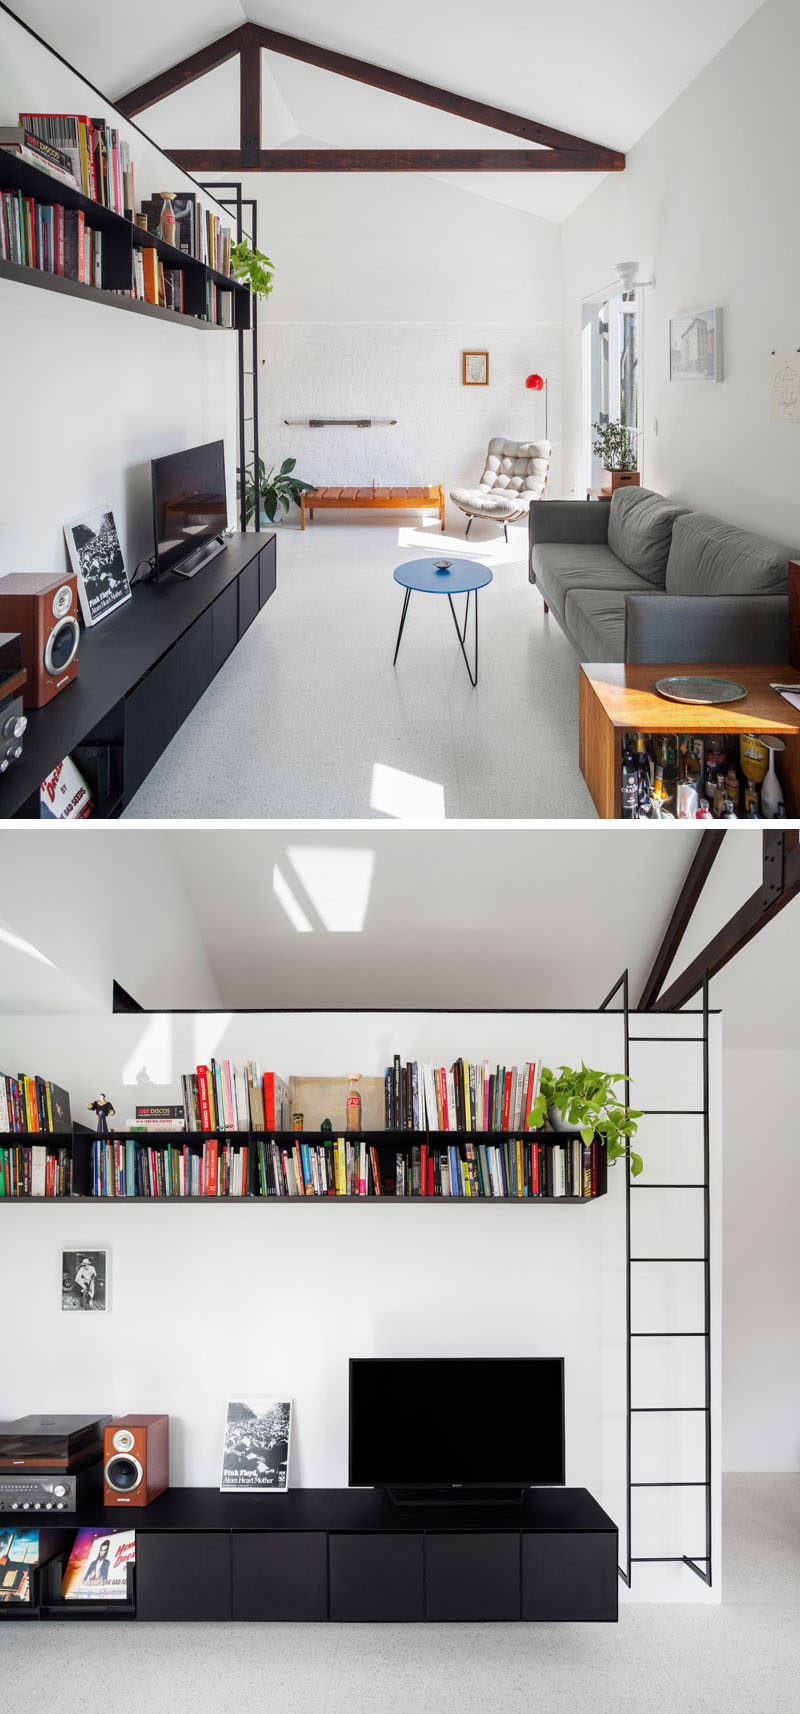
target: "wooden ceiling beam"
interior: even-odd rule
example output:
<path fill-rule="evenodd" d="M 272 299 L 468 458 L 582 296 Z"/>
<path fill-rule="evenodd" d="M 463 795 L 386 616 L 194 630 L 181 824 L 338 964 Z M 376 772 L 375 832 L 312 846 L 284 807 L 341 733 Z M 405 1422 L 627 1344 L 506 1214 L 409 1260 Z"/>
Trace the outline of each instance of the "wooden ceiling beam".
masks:
<path fill-rule="evenodd" d="M 245 45 L 249 26 L 243 25 L 235 29 L 117 99 L 116 108 L 127 117 L 132 118 L 151 106 L 184 88 L 240 53 Z"/>
<path fill-rule="evenodd" d="M 622 153 L 518 115 L 255 24 L 246 23 L 117 99 L 117 107 L 129 119 L 187 86 L 237 55 L 240 60 L 240 150 L 188 150 L 172 152 L 172 159 L 189 171 L 364 171 L 387 172 L 430 171 L 622 171 L 626 163 Z M 261 150 L 261 50 L 270 51 L 535 144 L 535 149 L 369 150 Z"/>
<path fill-rule="evenodd" d="M 764 833 L 762 885 L 756 890 L 654 1004 L 652 1010 L 658 1012 L 679 1010 L 701 989 L 706 971 L 711 979 L 729 962 L 800 893 L 800 847 L 796 830 Z"/>
<path fill-rule="evenodd" d="M 554 149 L 518 150 L 511 149 L 481 150 L 274 149 L 259 151 L 257 163 L 248 169 L 261 172 L 328 173 L 353 172 L 393 173 L 423 172 L 569 172 L 598 170 L 591 157 Z M 234 149 L 212 150 L 170 150 L 174 162 L 188 172 L 245 170 L 241 152 Z"/>
<path fill-rule="evenodd" d="M 642 1011 L 653 1009 L 676 956 L 713 865 L 718 855 L 727 830 L 723 827 L 718 829 L 703 829 L 675 906 L 671 913 L 662 941 L 644 987 L 636 1009 Z"/>

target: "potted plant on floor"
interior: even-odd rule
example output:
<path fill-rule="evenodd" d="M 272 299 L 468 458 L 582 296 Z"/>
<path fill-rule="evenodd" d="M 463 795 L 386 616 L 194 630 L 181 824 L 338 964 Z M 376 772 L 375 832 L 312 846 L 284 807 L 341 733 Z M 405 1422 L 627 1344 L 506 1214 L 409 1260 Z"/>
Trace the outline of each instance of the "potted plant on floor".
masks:
<path fill-rule="evenodd" d="M 590 1144 L 596 1134 L 605 1144 L 609 1163 L 628 1156 L 634 1178 L 643 1170 L 643 1159 L 630 1148 L 631 1140 L 636 1135 L 642 1112 L 626 1107 L 615 1092 L 615 1085 L 630 1081 L 624 1074 L 606 1073 L 589 1068 L 582 1062 L 579 1071 L 564 1065 L 555 1070 L 542 1066 L 539 1091 L 527 1122 L 531 1129 L 542 1129 L 546 1118 L 553 1130 L 579 1130 L 584 1144 Z"/>
<path fill-rule="evenodd" d="M 299 504 L 301 494 L 313 492 L 315 486 L 293 476 L 297 459 L 286 458 L 277 473 L 273 465 L 267 473 L 263 460 L 258 459 L 258 481 L 254 480 L 253 474 L 247 471 L 244 487 L 245 521 L 248 525 L 255 513 L 257 492 L 259 497 L 261 518 L 275 524 L 281 510 L 287 515 L 292 504 Z M 241 473 L 237 478 L 237 493 L 241 505 Z"/>
<path fill-rule="evenodd" d="M 640 486 L 640 474 L 638 470 L 638 433 L 619 422 L 598 423 L 592 424 L 596 437 L 593 446 L 593 453 L 602 459 L 601 491 L 605 494 L 613 494 L 619 487 Z"/>

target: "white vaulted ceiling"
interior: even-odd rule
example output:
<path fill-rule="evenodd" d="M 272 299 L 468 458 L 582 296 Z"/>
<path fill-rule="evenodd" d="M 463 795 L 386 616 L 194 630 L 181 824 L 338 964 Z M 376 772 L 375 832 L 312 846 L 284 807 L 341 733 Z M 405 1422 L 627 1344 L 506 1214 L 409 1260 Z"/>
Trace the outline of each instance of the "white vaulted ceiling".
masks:
<path fill-rule="evenodd" d="M 113 99 L 243 22 L 251 20 L 619 149 L 628 150 L 758 8 L 759 0 L 671 0 L 644 0 L 609 15 L 592 0 L 561 0 L 553 7 L 510 0 L 494 15 L 483 0 L 403 0 L 348 0 L 337 8 L 325 0 L 182 0 L 167 9 L 156 0 L 138 0 L 135 7 L 93 0 L 17 0 L 19 14 Z M 270 146 L 310 144 L 325 147 L 520 147 L 518 140 L 269 53 L 265 57 L 265 142 Z M 142 125 L 167 147 L 221 146 L 237 141 L 236 76 L 213 74 L 199 100 L 189 92 L 140 116 Z M 597 183 L 598 174 L 494 174 L 442 176 L 476 193 L 555 219 L 563 219 Z"/>
<path fill-rule="evenodd" d="M 114 978 L 146 1009 L 369 1008 L 543 1008 L 596 1006 L 626 966 L 630 970 L 632 1002 L 638 997 L 674 907 L 699 834 L 685 828 L 381 829 L 373 825 L 328 831 L 304 825 L 292 828 L 82 829 L 55 842 L 25 828 L 3 835 L 4 896 L 0 916 L 0 1040 L 3 1011 L 74 1012 L 109 1009 Z M 797 898 L 712 983 L 712 1004 L 723 1008 L 726 1046 L 800 1048 L 795 972 L 800 966 L 800 905 Z M 678 973 L 761 883 L 761 837 L 744 827 L 728 833 L 675 966 Z M 64 908 L 42 912 L 42 898 L 63 899 Z"/>

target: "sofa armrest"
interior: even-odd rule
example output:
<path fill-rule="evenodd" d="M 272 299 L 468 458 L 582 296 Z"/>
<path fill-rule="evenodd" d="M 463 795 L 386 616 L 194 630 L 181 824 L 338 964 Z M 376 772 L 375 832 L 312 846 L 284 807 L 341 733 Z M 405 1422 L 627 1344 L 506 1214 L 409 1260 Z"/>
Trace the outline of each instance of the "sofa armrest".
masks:
<path fill-rule="evenodd" d="M 529 512 L 529 544 L 531 551 L 534 545 L 545 542 L 603 544 L 607 542 L 608 526 L 610 506 L 604 502 L 568 501 L 549 500 L 531 504 Z"/>
<path fill-rule="evenodd" d="M 626 663 L 745 664 L 781 664 L 788 659 L 788 595 L 721 596 L 672 596 L 655 591 L 626 595 L 626 636 L 625 657 Z"/>

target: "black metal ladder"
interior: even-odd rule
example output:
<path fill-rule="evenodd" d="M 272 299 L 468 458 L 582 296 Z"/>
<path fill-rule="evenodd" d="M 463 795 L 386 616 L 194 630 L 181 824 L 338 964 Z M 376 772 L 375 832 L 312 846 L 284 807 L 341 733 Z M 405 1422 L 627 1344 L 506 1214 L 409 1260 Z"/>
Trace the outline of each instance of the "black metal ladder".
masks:
<path fill-rule="evenodd" d="M 246 517 L 245 486 L 248 474 L 252 476 L 255 498 L 254 527 L 257 534 L 261 529 L 261 510 L 258 483 L 259 446 L 258 345 L 258 296 L 251 294 L 251 328 L 238 330 L 238 406 L 239 440 L 238 456 L 240 529 L 244 532 L 247 526 Z M 243 237 L 249 238 L 253 248 L 257 248 L 257 202 L 255 198 L 244 198 L 240 181 L 226 181 L 201 185 L 224 207 L 236 214 L 236 243 L 241 242 Z M 245 383 L 248 378 L 252 380 L 251 413 L 247 411 Z M 250 231 L 244 232 L 244 208 L 249 210 Z M 246 367 L 246 353 L 245 341 L 249 338 L 250 368 Z M 247 429 L 252 424 L 252 447 L 247 446 Z"/>
<path fill-rule="evenodd" d="M 644 1109 L 643 1116 L 702 1117 L 703 1155 L 703 1177 L 687 1183 L 636 1182 L 626 1160 L 626 1281 L 625 1302 L 626 1324 L 626 1534 L 625 1565 L 618 1568 L 622 1582 L 631 1587 L 632 1565 L 650 1563 L 683 1563 L 711 1588 L 712 1579 L 712 1479 L 710 1191 L 709 1042 L 709 988 L 707 972 L 703 982 L 702 1035 L 694 1036 L 631 1035 L 629 1004 L 629 980 L 627 970 L 600 1006 L 603 1012 L 621 992 L 624 1023 L 625 1077 L 631 1077 L 631 1046 L 646 1043 L 676 1044 L 695 1043 L 702 1052 L 703 1107 L 692 1109 Z M 632 1551 L 632 1495 L 634 1489 L 697 1488 L 705 1491 L 705 1552 L 676 1555 L 634 1555 Z M 632 1417 L 642 1414 L 670 1415 L 685 1413 L 704 1415 L 704 1472 L 701 1479 L 670 1481 L 632 1481 Z M 632 1403 L 632 1363 L 633 1339 L 702 1339 L 704 1344 L 704 1398 L 702 1404 L 645 1406 Z M 703 1195 L 703 1243 L 701 1255 L 640 1256 L 631 1254 L 631 1197 L 634 1192 L 694 1190 Z M 696 1330 L 632 1329 L 634 1270 L 642 1264 L 692 1264 L 703 1268 L 703 1326 Z M 626 1084 L 626 1108 L 629 1103 Z"/>

